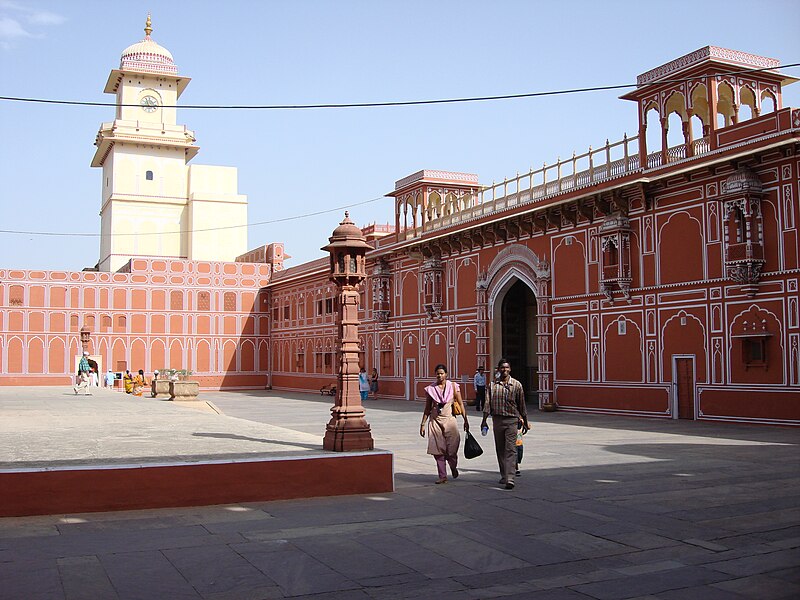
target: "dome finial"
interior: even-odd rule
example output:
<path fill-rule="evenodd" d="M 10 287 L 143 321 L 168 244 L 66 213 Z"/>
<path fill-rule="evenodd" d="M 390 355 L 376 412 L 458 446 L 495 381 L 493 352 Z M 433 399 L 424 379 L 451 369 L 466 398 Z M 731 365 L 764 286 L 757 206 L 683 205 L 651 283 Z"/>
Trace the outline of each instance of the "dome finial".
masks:
<path fill-rule="evenodd" d="M 144 29 L 146 36 L 149 38 L 152 31 L 153 30 L 151 24 L 151 15 L 152 14 L 148 13 L 146 21 L 146 25 Z"/>

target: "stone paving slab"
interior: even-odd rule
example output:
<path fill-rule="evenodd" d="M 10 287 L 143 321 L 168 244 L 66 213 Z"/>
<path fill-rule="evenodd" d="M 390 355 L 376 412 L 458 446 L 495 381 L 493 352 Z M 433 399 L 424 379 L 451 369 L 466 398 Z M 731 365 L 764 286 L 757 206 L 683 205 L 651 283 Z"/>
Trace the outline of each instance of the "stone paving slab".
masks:
<path fill-rule="evenodd" d="M 433 486 L 435 467 L 418 432 L 422 404 L 379 400 L 365 404 L 377 447 L 395 453 L 395 493 L 187 508 L 0 519 L 0 599 L 45 598 L 199 598 L 205 600 L 286 598 L 324 600 L 430 599 L 639 600 L 778 600 L 798 597 L 800 570 L 800 429 L 532 412 L 533 430 L 526 436 L 523 472 L 514 491 L 499 490 L 497 468 L 489 438 L 478 438 L 486 450 L 480 458 L 461 462 L 459 480 Z M 309 449 L 275 445 L 274 452 L 318 452 L 332 401 L 312 395 L 269 392 L 203 392 L 204 399 L 225 416 L 158 401 L 96 395 L 90 399 L 112 405 L 114 417 L 101 423 L 88 407 L 51 388 L 0 390 L 0 461 L 110 460 L 118 451 L 124 460 L 158 458 L 159 453 L 192 459 L 213 450 L 245 455 L 265 449 L 278 434 Z M 10 409 L 27 418 L 29 431 L 54 431 L 54 441 L 37 450 L 5 422 Z M 57 420 L 24 404 L 25 396 L 75 409 L 69 418 Z M 173 441 L 170 419 L 222 437 L 196 436 Z M 142 436 L 116 438 L 122 423 L 133 423 Z M 78 430 L 88 436 L 79 444 L 71 439 Z M 480 421 L 472 410 L 468 415 L 475 430 Z"/>
<path fill-rule="evenodd" d="M 0 470 L 80 465 L 163 464 L 177 461 L 196 462 L 207 460 L 252 458 L 266 455 L 287 457 L 324 454 L 321 447 L 322 434 L 314 435 L 283 427 L 218 414 L 210 410 L 205 402 L 177 403 L 144 397 L 136 397 L 97 387 L 91 396 L 77 396 L 68 388 L 33 388 L 29 395 L 9 392 L 17 388 L 0 388 Z"/>

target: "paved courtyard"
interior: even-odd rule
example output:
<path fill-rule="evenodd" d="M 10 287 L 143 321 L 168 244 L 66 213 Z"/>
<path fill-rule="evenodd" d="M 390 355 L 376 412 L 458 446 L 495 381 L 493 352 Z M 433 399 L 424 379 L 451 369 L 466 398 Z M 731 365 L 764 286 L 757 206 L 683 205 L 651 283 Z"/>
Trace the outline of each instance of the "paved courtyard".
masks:
<path fill-rule="evenodd" d="M 523 473 L 513 491 L 499 489 L 497 468 L 489 438 L 479 438 L 486 454 L 471 461 L 461 460 L 461 478 L 435 486 L 435 467 L 418 432 L 422 404 L 379 400 L 366 403 L 376 447 L 394 452 L 396 492 L 384 495 L 336 497 L 220 506 L 0 519 L 0 599 L 260 599 L 283 598 L 323 600 L 429 598 L 438 600 L 495 598 L 552 600 L 621 599 L 703 600 L 800 598 L 800 430 L 784 428 L 563 414 L 532 414 L 533 428 L 526 437 Z M 242 422 L 245 432 L 268 426 L 289 434 L 296 445 L 320 444 L 331 400 L 320 396 L 258 392 L 203 393 L 205 414 L 214 415 L 213 408 Z M 196 409 L 142 398 L 155 417 L 140 423 L 136 440 L 108 437 L 108 423 L 95 423 L 100 448 L 124 448 L 159 435 L 168 444 L 170 420 L 187 419 Z M 59 435 L 48 451 L 23 447 L 26 439 L 0 425 L 0 456 L 4 460 L 70 460 L 69 424 L 53 424 Z M 64 388 L 0 388 L 0 420 L 23 408 L 27 395 L 49 403 L 71 401 Z M 237 453 L 263 451 L 263 436 L 233 434 L 221 440 Z M 91 401 L 120 402 L 121 395 L 99 389 Z M 46 423 L 47 414 L 30 414 L 31 424 Z M 480 420 L 472 409 L 469 418 L 476 433 Z M 93 419 L 91 411 L 83 410 L 78 419 Z"/>

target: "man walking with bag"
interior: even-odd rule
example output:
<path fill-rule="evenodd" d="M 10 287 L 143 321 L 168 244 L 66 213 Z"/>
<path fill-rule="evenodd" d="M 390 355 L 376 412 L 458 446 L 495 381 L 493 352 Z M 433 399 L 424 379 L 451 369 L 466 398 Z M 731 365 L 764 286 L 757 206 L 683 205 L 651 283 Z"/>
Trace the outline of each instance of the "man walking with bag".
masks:
<path fill-rule="evenodd" d="M 498 364 L 499 377 L 490 383 L 487 387 L 488 397 L 483 410 L 482 428 L 486 425 L 488 417 L 491 413 L 495 446 L 501 478 L 499 483 L 509 490 L 514 488 L 514 480 L 517 456 L 516 446 L 518 423 L 522 424 L 523 433 L 529 430 L 524 392 L 521 383 L 517 380 L 510 377 L 511 367 L 509 362 L 505 359 L 501 359 Z"/>

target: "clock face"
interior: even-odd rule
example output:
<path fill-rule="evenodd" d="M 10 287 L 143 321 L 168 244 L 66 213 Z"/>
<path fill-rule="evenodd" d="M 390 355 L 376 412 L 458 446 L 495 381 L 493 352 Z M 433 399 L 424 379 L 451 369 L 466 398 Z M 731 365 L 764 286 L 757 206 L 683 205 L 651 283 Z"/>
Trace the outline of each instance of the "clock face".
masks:
<path fill-rule="evenodd" d="M 146 95 L 141 99 L 141 103 L 142 109 L 146 112 L 151 113 L 158 109 L 158 100 L 154 97 L 150 95 Z"/>

